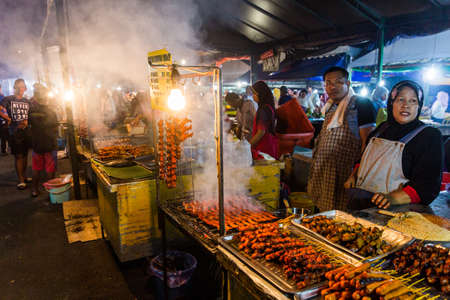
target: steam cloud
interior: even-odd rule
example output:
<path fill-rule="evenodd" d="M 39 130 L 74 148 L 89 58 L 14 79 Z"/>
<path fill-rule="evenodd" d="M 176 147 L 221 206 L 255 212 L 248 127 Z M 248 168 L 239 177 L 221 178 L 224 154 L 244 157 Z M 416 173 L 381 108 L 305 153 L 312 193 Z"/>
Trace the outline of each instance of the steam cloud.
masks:
<path fill-rule="evenodd" d="M 198 60 L 195 50 L 204 50 L 202 46 L 203 34 L 201 30 L 201 20 L 214 18 L 219 23 L 224 21 L 217 13 L 223 14 L 225 2 L 229 12 L 232 4 L 237 6 L 237 1 L 226 2 L 211 0 L 209 7 L 203 4 L 200 11 L 196 0 L 166 0 L 162 1 L 126 0 L 67 0 L 69 24 L 69 59 L 74 77 L 74 83 L 82 86 L 84 97 L 90 105 L 84 108 L 88 115 L 92 118 L 88 126 L 93 129 L 104 121 L 99 113 L 107 100 L 103 96 L 91 92 L 99 81 L 104 87 L 109 89 L 126 80 L 131 88 L 147 89 L 149 72 L 146 52 L 163 48 L 169 50 L 177 61 L 184 59 L 190 64 L 196 64 Z M 35 69 L 40 60 L 40 50 L 39 37 L 45 17 L 46 8 L 43 1 L 5 0 L 5 9 L 1 15 L 0 24 L 2 31 L 0 41 L 3 46 L 0 50 L 4 62 L 14 67 L 26 78 L 37 80 Z M 186 89 L 194 91 L 189 99 L 193 106 L 190 111 L 194 134 L 192 143 L 196 144 L 204 151 L 203 172 L 194 176 L 195 187 L 201 197 L 207 199 L 217 199 L 217 177 L 214 136 L 214 110 L 212 84 L 208 82 L 204 88 L 190 86 Z M 236 142 L 232 142 L 224 132 L 224 171 L 225 195 L 243 195 L 247 192 L 246 185 L 253 172 L 249 165 L 249 149 Z M 54 7 L 49 19 L 47 34 L 48 46 L 58 45 L 58 35 Z M 54 64 L 59 64 L 59 57 L 49 57 L 55 60 Z M 204 96 L 198 95 L 201 90 Z M 42 76 L 43 71 L 41 66 L 40 71 Z"/>
<path fill-rule="evenodd" d="M 199 161 L 203 167 L 202 171 L 194 170 L 194 180 L 195 198 L 208 204 L 213 203 L 217 203 L 218 195 L 216 154 L 214 136 L 214 102 L 212 85 L 207 82 L 200 87 L 190 84 L 186 84 L 186 91 L 188 91 L 187 100 L 190 103 L 189 116 L 192 119 L 194 135 L 191 142 L 200 150 Z M 235 204 L 239 201 L 248 208 L 257 207 L 245 202 L 246 197 L 241 197 L 248 193 L 247 186 L 250 177 L 254 176 L 254 170 L 251 166 L 252 161 L 249 143 L 234 141 L 228 133 L 227 123 L 224 122 L 223 142 L 224 184 L 225 206 L 228 200 L 235 199 Z"/>

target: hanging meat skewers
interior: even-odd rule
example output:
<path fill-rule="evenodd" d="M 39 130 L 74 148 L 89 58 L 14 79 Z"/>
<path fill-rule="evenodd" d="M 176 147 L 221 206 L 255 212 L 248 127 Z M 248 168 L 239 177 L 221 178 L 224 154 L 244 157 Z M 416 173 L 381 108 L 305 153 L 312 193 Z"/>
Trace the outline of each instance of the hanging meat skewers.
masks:
<path fill-rule="evenodd" d="M 160 120 L 158 123 L 158 135 L 159 133 L 158 145 L 160 179 L 165 181 L 169 188 L 176 188 L 176 176 L 177 162 L 181 157 L 181 143 L 185 141 L 188 138 L 193 136 L 192 130 L 191 120 L 187 118 L 181 119 L 174 117 L 170 117 L 167 121 Z"/>
<path fill-rule="evenodd" d="M 159 162 L 158 160 L 159 172 L 159 177 L 161 180 L 165 180 L 166 176 L 165 162 L 166 158 L 166 144 L 164 141 L 164 121 L 159 119 L 158 124 L 158 154 Z"/>

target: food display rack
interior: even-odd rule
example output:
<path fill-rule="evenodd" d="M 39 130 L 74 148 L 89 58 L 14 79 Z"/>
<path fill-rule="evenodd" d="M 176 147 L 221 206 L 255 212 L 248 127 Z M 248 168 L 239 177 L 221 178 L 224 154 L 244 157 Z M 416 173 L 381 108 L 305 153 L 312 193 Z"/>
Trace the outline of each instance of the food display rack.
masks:
<path fill-rule="evenodd" d="M 221 78 L 220 69 L 213 67 L 201 67 L 197 66 L 187 67 L 177 66 L 188 72 L 197 73 L 188 78 L 199 76 L 217 76 L 218 80 L 214 95 L 216 135 L 215 134 L 218 189 L 218 199 L 220 230 L 212 229 L 194 217 L 183 211 L 181 203 L 190 199 L 195 199 L 195 188 L 191 177 L 185 181 L 193 184 L 187 185 L 176 193 L 172 193 L 163 182 L 156 178 L 157 199 L 159 215 L 159 225 L 162 232 L 163 257 L 165 257 L 167 240 L 165 220 L 168 220 L 184 233 L 195 240 L 210 253 L 214 255 L 223 268 L 224 281 L 222 295 L 224 299 L 229 298 L 235 288 L 234 285 L 239 285 L 241 290 L 246 290 L 254 299 L 305 299 L 317 295 L 318 286 L 312 287 L 303 291 L 293 289 L 284 283 L 276 273 L 242 254 L 238 250 L 228 243 L 225 233 L 224 210 L 222 135 Z M 355 265 L 359 264 L 359 261 L 366 258 L 356 256 L 347 250 L 327 242 L 310 232 L 303 231 L 292 223 L 289 228 L 296 231 L 306 239 L 315 243 L 335 253 L 335 257 L 343 263 L 349 263 Z M 179 176 L 186 176 L 189 166 L 177 171 Z M 150 66 L 153 67 L 162 67 L 167 68 L 171 65 Z M 155 132 L 157 118 L 153 118 Z M 405 239 L 405 243 L 399 247 L 405 245 L 412 240 Z M 164 274 L 164 280 L 167 281 L 167 274 Z M 166 192 L 160 192 L 165 188 Z M 191 165 L 191 175 L 193 170 Z"/>

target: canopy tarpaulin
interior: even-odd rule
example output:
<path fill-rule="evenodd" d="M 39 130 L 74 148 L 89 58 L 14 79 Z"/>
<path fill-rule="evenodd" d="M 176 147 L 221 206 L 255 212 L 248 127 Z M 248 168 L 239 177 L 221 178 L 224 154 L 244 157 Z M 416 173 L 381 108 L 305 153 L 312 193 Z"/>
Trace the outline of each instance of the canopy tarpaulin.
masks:
<path fill-rule="evenodd" d="M 9 66 L 5 64 L 0 62 L 0 79 L 6 79 L 18 77 L 20 74 L 20 73 Z"/>
<path fill-rule="evenodd" d="M 263 73 L 258 74 L 258 78 L 264 80 L 297 80 L 301 79 L 316 80 L 322 80 L 322 75 L 329 67 L 334 66 L 338 66 L 346 68 L 348 61 L 348 54 L 342 53 L 337 55 L 322 57 L 308 59 L 304 59 L 287 65 L 280 66 L 280 71 L 267 74 Z"/>
<path fill-rule="evenodd" d="M 401 37 L 395 40 L 389 45 L 384 48 L 384 52 L 383 65 L 405 64 L 432 61 L 438 61 L 450 59 L 450 30 L 446 30 L 446 31 L 436 34 L 426 36 L 414 37 Z M 377 64 L 378 50 L 375 50 L 353 61 L 350 65 L 352 68 L 372 66 Z"/>

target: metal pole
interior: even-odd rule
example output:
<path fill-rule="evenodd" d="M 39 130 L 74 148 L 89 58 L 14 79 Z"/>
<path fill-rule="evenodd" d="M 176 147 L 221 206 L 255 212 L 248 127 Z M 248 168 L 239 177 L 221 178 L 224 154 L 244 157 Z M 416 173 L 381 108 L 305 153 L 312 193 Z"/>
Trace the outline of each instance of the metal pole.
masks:
<path fill-rule="evenodd" d="M 165 220 L 164 214 L 161 209 L 162 208 L 158 207 L 159 217 L 159 225 L 161 229 L 162 233 L 162 245 L 163 267 L 163 273 L 164 295 L 163 299 L 167 300 L 169 295 L 168 283 L 167 270 L 167 234 Z"/>
<path fill-rule="evenodd" d="M 378 70 L 377 79 L 377 85 L 379 85 L 379 84 L 382 79 L 383 66 L 384 48 L 384 36 L 385 30 L 384 21 L 383 19 L 379 28 L 379 36 L 378 45 L 379 43 L 378 50 L 379 48 L 378 55 L 378 59 L 377 72 Z"/>
<path fill-rule="evenodd" d="M 62 68 L 62 75 L 64 83 L 64 90 L 70 90 L 71 86 L 69 76 L 69 65 L 67 53 L 67 25 L 64 4 L 65 6 L 65 0 L 55 0 L 56 15 L 59 37 L 60 57 Z M 72 173 L 73 177 L 75 199 L 81 199 L 81 194 L 79 178 L 79 170 L 78 159 L 75 140 L 73 120 L 72 103 L 68 102 L 66 105 L 67 124 L 68 130 L 69 155 L 71 160 Z"/>
<path fill-rule="evenodd" d="M 223 120 L 222 109 L 223 105 L 222 100 L 222 72 L 220 68 L 218 68 L 219 81 L 218 84 L 218 95 L 215 100 L 219 102 L 215 104 L 216 112 L 216 130 L 219 132 L 216 132 L 216 142 L 217 164 L 218 181 L 219 213 L 219 217 L 220 235 L 224 236 L 225 232 L 224 207 L 224 189 L 223 166 Z"/>
<path fill-rule="evenodd" d="M 41 43 L 41 52 L 43 67 L 44 82 L 45 82 L 50 89 L 51 86 L 49 72 L 48 59 L 48 55 L 46 45 L 47 47 L 47 40 L 48 39 L 44 38 Z"/>
<path fill-rule="evenodd" d="M 254 84 L 256 82 L 257 78 L 257 73 L 258 63 L 257 65 L 258 60 L 258 56 L 254 55 L 251 55 L 250 60 L 250 85 Z"/>

